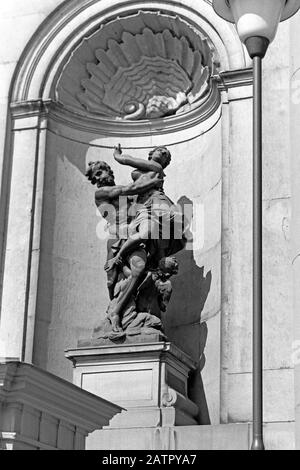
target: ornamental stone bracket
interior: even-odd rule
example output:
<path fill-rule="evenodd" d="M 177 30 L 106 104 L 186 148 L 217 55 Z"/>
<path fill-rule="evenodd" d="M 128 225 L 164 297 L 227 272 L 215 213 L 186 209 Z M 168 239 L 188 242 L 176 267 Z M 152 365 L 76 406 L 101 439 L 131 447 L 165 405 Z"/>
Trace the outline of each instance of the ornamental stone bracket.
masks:
<path fill-rule="evenodd" d="M 28 364 L 13 361 L 0 364 L 0 449 L 5 450 L 85 450 L 85 438 L 89 433 L 106 425 L 113 416 L 121 411 L 120 407 L 93 395 L 77 387 L 70 383 L 36 367 Z"/>

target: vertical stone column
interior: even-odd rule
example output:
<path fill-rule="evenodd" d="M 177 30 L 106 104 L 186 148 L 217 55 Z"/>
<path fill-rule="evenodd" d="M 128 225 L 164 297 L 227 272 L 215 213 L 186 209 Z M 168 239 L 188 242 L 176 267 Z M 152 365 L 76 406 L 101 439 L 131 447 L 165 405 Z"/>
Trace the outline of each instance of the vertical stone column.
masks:
<path fill-rule="evenodd" d="M 251 300 L 252 292 L 252 116 L 252 89 L 248 87 L 238 94 L 236 90 L 230 90 L 228 107 L 229 107 L 230 130 L 229 139 L 230 171 L 228 193 L 229 207 L 227 241 L 228 284 L 227 299 L 230 311 L 227 321 L 226 340 L 226 345 L 223 349 L 223 354 L 226 354 L 226 393 L 223 397 L 227 416 L 227 422 L 239 422 L 251 420 L 251 401 L 252 333 L 252 304 Z"/>
<path fill-rule="evenodd" d="M 7 200 L 5 249 L 1 306 L 0 331 L 0 356 L 14 358 L 31 361 L 34 324 L 35 300 L 36 294 L 39 248 L 39 238 L 43 185 L 46 120 L 46 113 L 44 104 L 40 101 L 12 104 L 11 111 L 12 123 L 10 148 L 11 154 L 11 164 L 10 173 L 6 176 L 11 179 L 10 191 Z"/>
<path fill-rule="evenodd" d="M 221 394 L 220 415 L 221 423 L 248 421 L 251 417 L 251 385 L 248 379 L 251 368 L 251 279 L 252 272 L 251 261 L 251 239 L 252 215 L 251 193 L 252 157 L 251 151 L 252 143 L 251 139 L 252 119 L 252 86 L 246 86 L 251 84 L 251 70 L 240 71 L 240 75 L 229 71 L 223 79 L 228 92 L 223 94 L 222 126 L 223 132 L 223 167 L 222 172 L 223 180 L 222 203 L 222 310 L 221 343 Z M 241 395 L 244 399 L 240 400 Z"/>
<path fill-rule="evenodd" d="M 292 192 L 292 259 L 294 286 L 293 296 L 294 304 L 294 320 L 295 324 L 294 333 L 293 355 L 295 368 L 295 395 L 296 417 L 296 448 L 300 450 L 300 318 L 299 314 L 300 308 L 300 207 L 299 203 L 300 197 L 300 138 L 299 133 L 300 111 L 300 68 L 299 45 L 299 36 L 300 18 L 298 14 L 291 20 L 290 27 L 290 36 L 291 42 L 290 47 L 291 61 L 290 68 L 291 85 L 290 96 L 290 142 L 291 164 Z"/>

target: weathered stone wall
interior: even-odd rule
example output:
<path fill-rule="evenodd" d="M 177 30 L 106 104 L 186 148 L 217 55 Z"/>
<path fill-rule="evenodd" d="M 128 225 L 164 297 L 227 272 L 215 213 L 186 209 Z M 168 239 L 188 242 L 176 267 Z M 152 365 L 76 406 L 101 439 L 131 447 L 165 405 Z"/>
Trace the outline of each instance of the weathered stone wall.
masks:
<path fill-rule="evenodd" d="M 290 258 L 293 268 L 293 288 L 294 293 L 293 300 L 294 322 L 294 329 L 293 336 L 294 340 L 293 349 L 293 357 L 295 369 L 294 377 L 295 383 L 296 427 L 296 448 L 300 449 L 300 348 L 300 318 L 299 314 L 300 308 L 300 211 L 299 203 L 300 193 L 300 160 L 299 156 L 300 148 L 299 125 L 300 119 L 300 75 L 299 71 L 300 67 L 300 60 L 298 43 L 299 41 L 299 35 L 300 19 L 298 14 L 291 22 L 290 29 L 291 52 L 290 57 L 290 124 L 289 131 L 291 163 L 290 165 L 292 184 L 292 223 L 291 227 L 292 243 L 291 257 Z"/>
<path fill-rule="evenodd" d="M 21 0 L 13 0 L 9 2 L 2 2 L 0 8 L 1 17 L 0 18 L 0 114 L 0 174 L 2 174 L 3 158 L 6 130 L 6 122 L 9 90 L 14 71 L 25 46 L 34 34 L 37 29 L 46 18 L 63 0 L 48 0 L 42 2 L 38 0 L 23 1 Z M 1 178 L 0 180 L 0 190 L 1 188 Z M 2 232 L 2 223 L 0 230 Z"/>
<path fill-rule="evenodd" d="M 13 0 L 10 2 L 2 2 L 0 8 L 0 116 L 0 221 L 0 264 L 1 268 L 0 277 L 0 296 L 2 291 L 3 274 L 2 272 L 4 259 L 7 219 L 8 196 L 10 188 L 11 164 L 11 159 L 6 157 L 11 153 L 10 143 L 10 119 L 6 118 L 10 116 L 9 107 L 9 95 L 13 77 L 17 65 L 26 45 L 46 18 L 64 0 L 49 0 L 41 2 L 37 0 L 27 1 Z M 30 153 L 29 149 L 31 145 L 35 146 L 37 144 L 33 141 L 27 144 L 27 149 L 24 145 L 22 151 Z M 7 349 L 5 344 L 0 339 L 0 348 L 2 352 Z M 24 215 L 27 208 L 24 207 Z M 16 279 L 16 286 L 19 284 Z M 27 193 L 27 188 L 23 190 Z"/>

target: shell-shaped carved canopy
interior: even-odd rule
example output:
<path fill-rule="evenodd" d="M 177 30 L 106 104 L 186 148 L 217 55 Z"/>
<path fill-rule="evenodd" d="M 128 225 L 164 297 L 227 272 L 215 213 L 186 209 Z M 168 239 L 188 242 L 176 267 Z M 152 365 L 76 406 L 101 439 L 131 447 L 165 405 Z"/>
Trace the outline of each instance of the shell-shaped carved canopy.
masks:
<path fill-rule="evenodd" d="M 203 34 L 190 25 L 185 20 L 158 12 L 140 12 L 136 14 L 116 19 L 104 25 L 90 37 L 85 39 L 73 53 L 65 67 L 58 83 L 56 91 L 57 100 L 67 107 L 78 113 L 92 115 L 112 119 L 132 120 L 141 119 L 153 119 L 188 111 L 200 105 L 207 97 L 210 90 L 210 78 L 214 71 L 217 61 L 213 47 Z"/>

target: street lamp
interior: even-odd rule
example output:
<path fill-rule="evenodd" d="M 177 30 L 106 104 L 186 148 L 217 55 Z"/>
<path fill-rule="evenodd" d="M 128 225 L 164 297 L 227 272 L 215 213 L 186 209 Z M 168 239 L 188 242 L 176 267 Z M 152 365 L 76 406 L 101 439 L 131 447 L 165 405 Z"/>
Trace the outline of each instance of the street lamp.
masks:
<path fill-rule="evenodd" d="M 267 51 L 269 45 L 273 40 L 276 34 L 279 22 L 287 19 L 294 15 L 300 7 L 300 0 L 213 0 L 213 8 L 219 16 L 231 23 L 235 23 L 240 40 L 244 43 L 253 62 L 254 77 L 253 104 L 253 435 L 252 450 L 264 450 L 263 433 L 263 393 L 262 382 L 263 378 L 262 301 L 262 179 L 262 61 Z"/>

